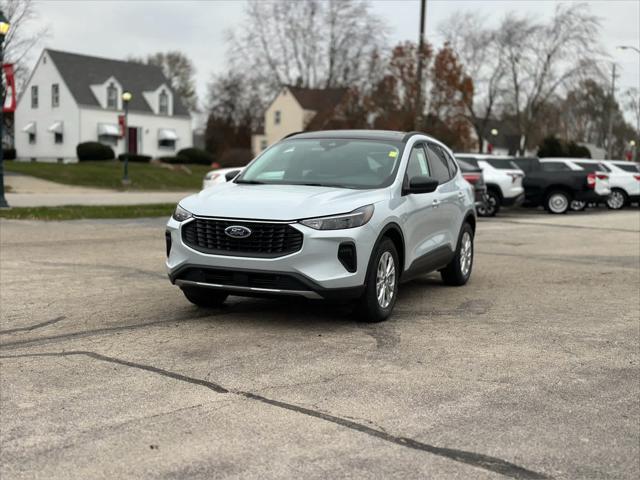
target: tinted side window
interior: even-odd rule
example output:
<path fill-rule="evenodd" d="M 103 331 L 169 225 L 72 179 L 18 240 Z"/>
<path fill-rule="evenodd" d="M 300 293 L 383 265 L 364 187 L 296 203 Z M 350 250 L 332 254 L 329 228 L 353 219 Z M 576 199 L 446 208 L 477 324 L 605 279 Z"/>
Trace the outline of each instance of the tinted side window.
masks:
<path fill-rule="evenodd" d="M 440 185 L 450 180 L 451 176 L 449 170 L 446 158 L 440 148 L 435 145 L 427 144 L 427 150 L 428 160 L 432 178 L 437 179 Z"/>
<path fill-rule="evenodd" d="M 513 163 L 526 173 L 530 173 L 533 169 L 533 160 L 528 158 L 517 158 L 512 160 Z"/>
<path fill-rule="evenodd" d="M 443 154 L 446 159 L 450 174 L 450 177 L 453 178 L 457 172 L 458 168 L 456 164 L 456 163 L 451 156 L 446 150 L 441 147 L 437 146 L 437 149 Z"/>
<path fill-rule="evenodd" d="M 543 171 L 548 171 L 546 172 L 555 171 L 569 171 L 571 170 L 569 166 L 562 162 L 542 162 L 541 165 Z"/>
<path fill-rule="evenodd" d="M 636 165 L 631 163 L 627 164 L 622 164 L 616 163 L 615 165 L 619 168 L 625 171 L 629 172 L 636 173 L 640 172 L 640 168 Z"/>
<path fill-rule="evenodd" d="M 605 171 L 601 166 L 600 164 L 595 164 L 584 162 L 574 162 L 584 170 L 590 173 L 594 173 L 600 171 Z"/>
<path fill-rule="evenodd" d="M 407 168 L 407 175 L 410 180 L 417 176 L 429 176 L 430 173 L 425 151 L 422 145 L 414 146 L 411 152 Z"/>
<path fill-rule="evenodd" d="M 463 160 L 469 164 L 474 166 L 478 168 L 478 162 L 476 158 L 475 157 L 463 156 L 458 155 L 457 154 L 456 159 L 461 160 Z"/>

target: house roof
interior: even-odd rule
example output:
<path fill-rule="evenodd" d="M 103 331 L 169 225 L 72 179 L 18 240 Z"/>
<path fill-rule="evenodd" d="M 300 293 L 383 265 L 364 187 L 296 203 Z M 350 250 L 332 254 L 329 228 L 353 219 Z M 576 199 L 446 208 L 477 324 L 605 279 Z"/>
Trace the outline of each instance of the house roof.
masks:
<path fill-rule="evenodd" d="M 160 85 L 165 84 L 173 91 L 173 109 L 174 115 L 189 115 L 189 112 L 176 92 L 171 89 L 170 83 L 163 73 L 160 67 L 132 62 L 102 58 L 54 50 L 46 49 L 47 52 L 59 71 L 76 102 L 81 105 L 86 105 L 100 107 L 99 103 L 89 86 L 103 83 L 112 76 L 117 79 L 124 89 L 132 93 L 132 99 L 129 105 L 129 110 L 153 113 L 151 108 L 143 97 L 143 92 L 156 90 Z"/>
<path fill-rule="evenodd" d="M 288 86 L 287 87 L 294 96 L 303 109 L 318 111 L 334 107 L 339 104 L 348 89 L 346 88 L 337 88 L 317 89 Z"/>

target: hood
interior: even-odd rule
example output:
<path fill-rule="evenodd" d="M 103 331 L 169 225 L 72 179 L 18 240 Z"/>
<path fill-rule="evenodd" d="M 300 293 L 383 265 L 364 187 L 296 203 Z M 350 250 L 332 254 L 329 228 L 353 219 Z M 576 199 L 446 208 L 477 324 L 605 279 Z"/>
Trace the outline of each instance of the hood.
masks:
<path fill-rule="evenodd" d="M 183 199 L 179 204 L 185 209 L 197 216 L 206 216 L 226 218 L 235 218 L 285 221 L 347 213 L 365 205 L 376 203 L 389 195 L 387 190 L 360 190 L 340 188 L 291 185 L 250 185 L 228 182 Z"/>

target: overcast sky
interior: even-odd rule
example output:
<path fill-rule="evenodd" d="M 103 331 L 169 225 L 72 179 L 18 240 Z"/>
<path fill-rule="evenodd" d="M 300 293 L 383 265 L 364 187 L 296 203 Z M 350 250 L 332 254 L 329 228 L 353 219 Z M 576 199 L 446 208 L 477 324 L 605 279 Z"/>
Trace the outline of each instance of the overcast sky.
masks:
<path fill-rule="evenodd" d="M 144 0 L 115 1 L 107 0 L 38 0 L 37 7 L 40 17 L 36 22 L 49 25 L 50 34 L 43 46 L 73 52 L 121 59 L 130 54 L 139 55 L 175 49 L 185 52 L 194 62 L 197 69 L 198 93 L 203 99 L 206 84 L 213 73 L 222 73 L 225 68 L 225 30 L 242 28 L 245 0 L 176 1 Z M 620 90 L 633 86 L 640 87 L 640 55 L 633 51 L 616 50 L 616 45 L 632 45 L 640 48 L 640 0 L 599 0 L 589 2 L 592 12 L 602 18 L 602 46 L 618 65 Z M 533 17 L 544 19 L 552 14 L 556 4 L 554 0 L 427 0 L 426 31 L 428 40 L 437 46 L 443 42 L 437 34 L 437 27 L 444 19 L 457 12 L 472 10 L 486 16 L 488 22 L 497 22 L 510 10 Z M 372 9 L 389 24 L 392 42 L 417 39 L 420 4 L 419 0 L 372 0 Z"/>

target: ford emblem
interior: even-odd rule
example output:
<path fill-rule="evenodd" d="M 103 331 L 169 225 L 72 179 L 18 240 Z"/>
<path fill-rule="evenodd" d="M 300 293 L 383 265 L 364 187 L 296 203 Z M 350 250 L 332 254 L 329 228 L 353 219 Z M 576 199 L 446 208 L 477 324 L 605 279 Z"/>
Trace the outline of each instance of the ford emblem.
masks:
<path fill-rule="evenodd" d="M 243 226 L 233 225 L 228 227 L 224 229 L 225 234 L 231 238 L 240 239 L 246 238 L 250 236 L 252 232 L 249 228 Z"/>

